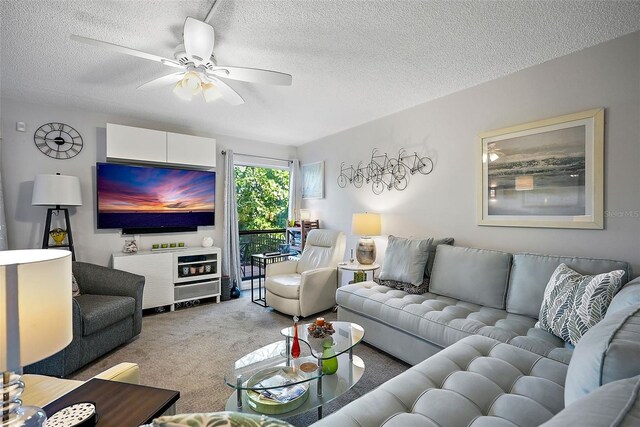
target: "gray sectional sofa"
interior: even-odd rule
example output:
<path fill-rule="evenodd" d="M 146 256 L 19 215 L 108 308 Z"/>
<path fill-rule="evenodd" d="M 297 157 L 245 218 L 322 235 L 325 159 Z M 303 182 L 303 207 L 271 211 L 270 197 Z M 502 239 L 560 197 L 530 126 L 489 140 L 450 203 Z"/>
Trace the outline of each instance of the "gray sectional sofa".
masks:
<path fill-rule="evenodd" d="M 73 298 L 73 338 L 71 343 L 63 350 L 39 362 L 25 367 L 24 372 L 30 374 L 39 374 L 60 377 L 65 377 L 92 361 L 139 335 L 142 327 L 142 302 L 145 278 L 135 274 L 83 262 L 73 262 L 72 269 L 80 290 L 80 295 Z"/>
<path fill-rule="evenodd" d="M 415 366 L 321 421 L 314 426 L 474 426 L 537 426 L 546 422 L 559 427 L 557 419 L 567 420 L 567 412 L 577 413 L 570 403 L 592 410 L 581 411 L 590 416 L 573 425 L 640 425 L 638 396 L 640 381 L 628 380 L 640 374 L 640 287 L 640 278 L 626 284 L 611 303 L 606 318 L 588 331 L 574 349 L 550 333 L 534 328 L 542 303 L 545 287 L 556 267 L 562 263 L 583 274 L 598 274 L 616 270 L 625 270 L 624 283 L 633 275 L 627 262 L 598 259 L 563 257 L 520 253 L 514 255 L 503 252 L 438 245 L 428 293 L 416 296 L 367 281 L 338 288 L 337 295 L 339 320 L 356 322 L 366 329 L 365 341 Z M 605 400 L 597 398 L 595 403 L 583 402 L 593 398 L 590 392 L 616 380 L 628 381 L 616 387 L 617 395 L 625 396 L 620 390 L 635 390 L 628 402 L 608 402 L 603 411 L 617 416 L 619 423 L 601 423 L 593 413 Z"/>

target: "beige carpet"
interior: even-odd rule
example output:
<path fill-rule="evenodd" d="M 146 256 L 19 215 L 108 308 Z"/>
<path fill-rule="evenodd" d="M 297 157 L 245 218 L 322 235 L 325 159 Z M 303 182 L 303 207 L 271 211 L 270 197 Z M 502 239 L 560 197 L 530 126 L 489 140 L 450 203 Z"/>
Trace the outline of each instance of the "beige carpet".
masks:
<path fill-rule="evenodd" d="M 231 364 L 248 352 L 281 339 L 279 330 L 291 324 L 291 319 L 270 309 L 253 304 L 246 295 L 239 299 L 218 304 L 210 303 L 171 312 L 147 315 L 143 319 L 143 329 L 139 338 L 116 350 L 74 374 L 71 378 L 85 380 L 120 362 L 134 362 L 140 366 L 141 384 L 180 391 L 181 395 L 178 405 L 178 412 L 205 412 L 222 410 L 233 390 L 224 383 L 225 372 Z M 325 416 L 407 369 L 407 365 L 367 345 L 361 344 L 354 350 L 365 362 L 366 368 L 363 378 L 355 387 L 340 398 L 325 406 L 324 410 Z M 316 410 L 287 420 L 298 427 L 309 425 L 316 420 Z M 331 321 L 337 317 L 332 311 L 320 314 Z"/>

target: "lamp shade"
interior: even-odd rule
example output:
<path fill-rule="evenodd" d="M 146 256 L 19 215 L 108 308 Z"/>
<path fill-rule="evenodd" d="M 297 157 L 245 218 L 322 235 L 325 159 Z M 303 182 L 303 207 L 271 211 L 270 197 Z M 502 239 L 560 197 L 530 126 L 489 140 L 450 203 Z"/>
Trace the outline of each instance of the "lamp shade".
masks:
<path fill-rule="evenodd" d="M 307 221 L 311 219 L 311 211 L 308 209 L 300 209 L 300 219 L 304 221 Z"/>
<path fill-rule="evenodd" d="M 352 232 L 354 235 L 367 236 L 371 236 L 380 235 L 381 230 L 381 226 L 380 215 L 376 213 L 354 213 L 352 219 Z"/>
<path fill-rule="evenodd" d="M 51 205 L 82 206 L 82 198 L 79 177 L 63 175 L 42 174 L 35 177 L 32 198 L 32 205 Z"/>
<path fill-rule="evenodd" d="M 37 250 L 22 250 L 0 251 L 0 371 L 19 371 L 21 367 L 43 359 L 65 348 L 72 340 L 72 287 L 71 252 L 64 250 L 57 250 L 35 249 Z"/>

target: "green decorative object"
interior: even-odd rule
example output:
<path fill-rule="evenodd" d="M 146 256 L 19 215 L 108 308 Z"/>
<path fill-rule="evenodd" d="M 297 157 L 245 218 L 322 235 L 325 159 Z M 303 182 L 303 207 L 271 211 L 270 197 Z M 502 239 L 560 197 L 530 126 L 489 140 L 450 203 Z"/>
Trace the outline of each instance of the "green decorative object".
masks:
<path fill-rule="evenodd" d="M 338 360 L 335 356 L 336 354 L 332 344 L 332 340 L 325 340 L 323 343 L 323 351 L 322 358 L 323 356 L 322 366 L 322 370 L 323 374 L 328 375 L 332 375 L 336 373 L 338 369 Z"/>
<path fill-rule="evenodd" d="M 178 245 L 178 247 L 182 248 L 185 247 L 185 243 L 183 242 L 179 242 Z"/>
<path fill-rule="evenodd" d="M 61 246 L 63 242 L 67 235 L 67 231 L 62 229 L 58 227 L 53 229 L 49 232 L 49 234 L 54 241 L 56 246 Z"/>
<path fill-rule="evenodd" d="M 152 249 L 159 249 L 160 247 L 160 245 L 158 244 L 152 244 Z"/>
<path fill-rule="evenodd" d="M 366 273 L 363 271 L 357 271 L 355 272 L 354 273 L 354 283 L 357 283 L 366 281 Z"/>
<path fill-rule="evenodd" d="M 162 243 L 161 246 L 161 248 L 167 248 L 170 246 L 166 243 Z"/>

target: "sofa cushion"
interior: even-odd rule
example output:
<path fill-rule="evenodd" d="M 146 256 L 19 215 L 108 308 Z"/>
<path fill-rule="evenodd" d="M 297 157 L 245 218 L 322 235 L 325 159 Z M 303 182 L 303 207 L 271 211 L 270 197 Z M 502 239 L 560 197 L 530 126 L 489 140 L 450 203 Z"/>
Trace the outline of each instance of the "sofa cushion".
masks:
<path fill-rule="evenodd" d="M 511 261 L 511 254 L 496 251 L 439 245 L 436 251 L 436 256 L 431 277 L 430 292 L 494 308 L 504 309 Z"/>
<path fill-rule="evenodd" d="M 563 409 L 563 389 L 567 365 L 486 337 L 474 336 L 460 341 L 392 379 L 331 415 L 318 422 L 315 426 L 339 426 L 343 427 L 370 426 L 400 427 L 411 426 L 537 426 L 548 420 Z"/>
<path fill-rule="evenodd" d="M 454 237 L 444 237 L 446 238 L 433 239 L 429 247 L 429 251 L 427 263 L 425 271 L 425 275 L 429 277 L 431 276 L 433 270 L 433 266 L 435 259 L 438 244 L 439 245 L 454 245 Z"/>
<path fill-rule="evenodd" d="M 406 283 L 416 286 L 421 286 L 425 275 L 425 269 L 429 253 L 428 250 L 433 239 L 412 239 L 402 238 L 390 235 L 388 238 L 388 245 L 385 254 L 385 260 L 382 266 L 379 276 L 380 280 L 389 280 Z"/>
<path fill-rule="evenodd" d="M 640 425 L 640 375 L 636 377 L 620 380 L 607 384 L 595 390 L 587 396 L 583 397 L 572 403 L 541 427 L 564 427 L 569 426 L 592 427 L 610 426 L 625 427 L 631 427 Z"/>
<path fill-rule="evenodd" d="M 292 273 L 294 274 L 285 274 L 268 277 L 266 280 L 265 287 L 272 293 L 284 298 L 295 299 L 299 299 L 301 274 Z"/>
<path fill-rule="evenodd" d="M 640 305 L 640 278 L 637 278 L 632 281 L 627 283 L 614 297 L 607 311 L 605 318 L 619 311 L 631 306 Z"/>
<path fill-rule="evenodd" d="M 546 288 L 543 302 L 540 312 L 539 321 L 535 326 L 552 333 L 575 346 L 584 334 L 604 317 L 613 297 L 621 286 L 621 278 L 626 273 L 622 270 L 618 270 L 593 276 L 589 275 L 583 276 L 562 263 L 556 269 L 552 275 Z"/>
<path fill-rule="evenodd" d="M 524 253 L 517 253 L 513 257 L 506 308 L 510 313 L 521 314 L 531 317 L 538 318 L 546 286 L 552 274 L 561 263 L 565 263 L 570 268 L 582 274 L 594 275 L 616 270 L 625 270 L 625 275 L 622 279 L 623 284 L 627 282 L 631 276 L 631 267 L 627 262 L 623 262 L 603 259 L 554 256 Z"/>
<path fill-rule="evenodd" d="M 88 336 L 129 317 L 133 317 L 135 310 L 135 299 L 131 297 L 103 295 L 82 294 L 75 298 L 80 307 L 82 322 L 82 332 L 83 336 Z"/>
<path fill-rule="evenodd" d="M 510 314 L 503 310 L 485 307 L 428 292 L 421 295 L 411 295 L 403 291 L 382 286 L 370 281 L 340 287 L 337 291 L 336 300 L 340 307 L 370 318 L 442 347 L 446 347 L 466 337 L 477 334 L 493 338 L 567 363 L 571 356 L 571 350 L 563 348 L 563 341 L 544 331 L 533 328 L 536 319 Z"/>
<path fill-rule="evenodd" d="M 581 397 L 590 393 L 602 385 L 621 379 L 640 375 L 640 320 L 640 306 L 635 306 L 617 312 L 603 320 L 588 331 L 576 346 L 571 362 L 570 362 L 566 381 L 565 400 L 568 405 L 574 402 Z"/>

